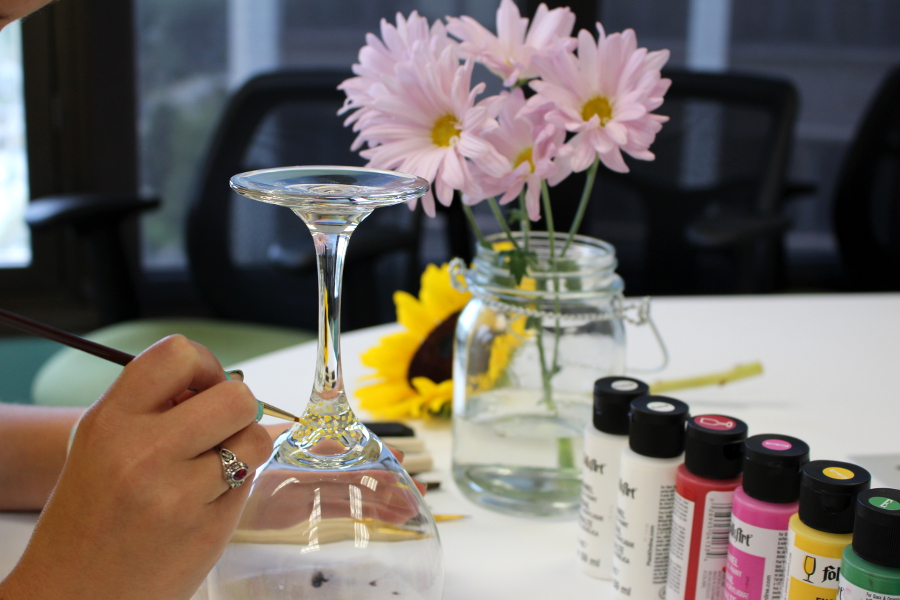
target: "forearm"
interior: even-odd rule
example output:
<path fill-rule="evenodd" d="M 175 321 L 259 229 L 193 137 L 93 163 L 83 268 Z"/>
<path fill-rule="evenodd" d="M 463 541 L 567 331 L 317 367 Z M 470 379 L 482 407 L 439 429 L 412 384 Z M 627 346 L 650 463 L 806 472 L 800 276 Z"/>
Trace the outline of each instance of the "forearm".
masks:
<path fill-rule="evenodd" d="M 40 510 L 46 502 L 58 478 L 66 458 L 66 446 L 71 428 L 84 412 L 83 408 L 67 408 L 28 406 L 8 404 L 0 404 L 0 510 Z"/>

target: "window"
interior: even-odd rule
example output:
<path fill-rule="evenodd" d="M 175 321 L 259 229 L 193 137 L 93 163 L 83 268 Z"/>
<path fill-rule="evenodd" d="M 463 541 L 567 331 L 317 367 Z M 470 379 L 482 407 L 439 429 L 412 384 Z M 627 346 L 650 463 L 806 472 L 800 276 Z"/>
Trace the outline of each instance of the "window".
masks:
<path fill-rule="evenodd" d="M 25 267 L 31 262 L 31 252 L 29 230 L 23 218 L 29 195 L 27 158 L 25 140 L 25 124 L 21 46 L 21 30 L 19 22 L 14 22 L 0 31 L 0 268 Z"/>

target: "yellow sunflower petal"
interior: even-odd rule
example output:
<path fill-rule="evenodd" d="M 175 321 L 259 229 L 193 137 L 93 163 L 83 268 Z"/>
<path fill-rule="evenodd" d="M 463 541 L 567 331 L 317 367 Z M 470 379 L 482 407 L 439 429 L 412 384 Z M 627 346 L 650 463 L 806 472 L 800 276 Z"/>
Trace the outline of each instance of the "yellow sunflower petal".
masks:
<path fill-rule="evenodd" d="M 531 277 L 523 276 L 520 282 L 516 287 L 519 289 L 526 291 L 535 291 L 537 288 L 536 280 Z"/>
<path fill-rule="evenodd" d="M 443 322 L 452 314 L 462 309 L 472 296 L 468 293 L 462 293 L 453 288 L 448 264 L 444 263 L 440 268 L 434 265 L 428 265 L 421 279 L 420 301 L 437 323 Z"/>
<path fill-rule="evenodd" d="M 415 377 L 412 382 L 413 386 L 419 393 L 416 399 L 418 402 L 418 409 L 421 416 L 437 415 L 443 412 L 444 407 L 448 405 L 452 402 L 453 390 L 453 384 L 452 380 L 447 380 L 437 384 L 425 377 Z"/>
<path fill-rule="evenodd" d="M 421 343 L 421 339 L 417 336 L 406 332 L 385 336 L 381 341 L 379 347 L 373 348 L 363 353 L 361 358 L 367 366 L 377 366 L 373 364 L 370 365 L 368 361 L 383 361 L 384 354 L 386 354 L 395 361 L 398 357 L 411 358 L 418 349 Z"/>
<path fill-rule="evenodd" d="M 418 299 L 407 292 L 401 291 L 396 291 L 393 297 L 396 308 L 397 321 L 406 327 L 408 331 L 418 336 L 424 340 L 433 329 L 436 324 L 433 318 Z"/>

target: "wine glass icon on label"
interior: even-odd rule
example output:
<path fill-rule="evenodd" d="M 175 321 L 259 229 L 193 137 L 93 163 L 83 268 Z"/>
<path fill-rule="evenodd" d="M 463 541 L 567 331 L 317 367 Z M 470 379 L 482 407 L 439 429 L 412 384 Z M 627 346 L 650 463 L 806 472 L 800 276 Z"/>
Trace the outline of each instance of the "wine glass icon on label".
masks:
<path fill-rule="evenodd" d="M 803 567 L 804 572 L 807 576 L 807 578 L 802 580 L 812 584 L 811 577 L 815 572 L 816 570 L 816 558 L 808 555 L 804 558 Z"/>

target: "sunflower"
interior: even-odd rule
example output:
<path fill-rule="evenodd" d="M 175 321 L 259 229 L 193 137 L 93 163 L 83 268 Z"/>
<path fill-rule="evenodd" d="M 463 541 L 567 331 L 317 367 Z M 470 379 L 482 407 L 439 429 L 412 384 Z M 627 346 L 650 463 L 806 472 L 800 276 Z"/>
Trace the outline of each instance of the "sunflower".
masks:
<path fill-rule="evenodd" d="M 457 319 L 462 309 L 471 298 L 471 294 L 457 291 L 453 288 L 448 264 L 442 266 L 428 265 L 422 276 L 419 298 L 402 291 L 395 292 L 393 299 L 396 307 L 397 320 L 406 330 L 381 338 L 379 345 L 361 355 L 363 365 L 375 369 L 375 373 L 362 378 L 374 382 L 357 390 L 356 394 L 362 407 L 378 418 L 388 419 L 417 418 L 428 416 L 448 416 L 453 393 L 452 378 L 452 346 Z"/>
<path fill-rule="evenodd" d="M 491 339 L 486 346 L 487 357 L 481 361 L 481 369 L 474 365 L 470 366 L 470 371 L 482 371 L 478 374 L 468 376 L 467 393 L 473 395 L 494 389 L 502 382 L 513 353 L 528 335 L 527 326 L 527 317 L 523 316 L 508 317 L 502 315 L 495 315 L 495 325 L 491 329 Z M 470 362 L 478 358 L 474 351 L 470 357 Z"/>
<path fill-rule="evenodd" d="M 377 418 L 394 419 L 450 416 L 453 393 L 452 368 L 452 351 L 458 317 L 471 297 L 470 293 L 459 292 L 452 285 L 447 263 L 439 267 L 429 264 L 422 276 L 419 299 L 403 291 L 394 292 L 394 300 L 398 322 L 405 327 L 405 331 L 383 337 L 377 346 L 361 355 L 362 365 L 374 368 L 376 372 L 361 379 L 375 381 L 356 391 L 361 406 Z M 504 382 L 504 375 L 514 351 L 529 335 L 526 316 L 493 313 L 483 330 L 485 338 L 481 352 L 471 352 L 469 372 L 479 373 L 468 377 L 467 394 L 472 395 L 493 389 Z M 517 288 L 534 291 L 535 281 L 525 276 Z M 494 250 L 505 250 L 504 242 L 494 244 Z"/>

